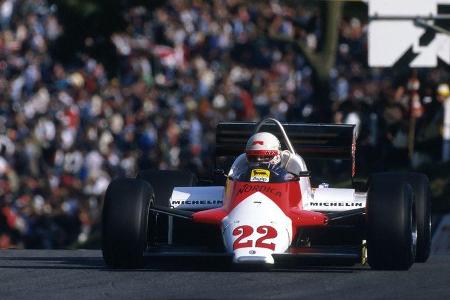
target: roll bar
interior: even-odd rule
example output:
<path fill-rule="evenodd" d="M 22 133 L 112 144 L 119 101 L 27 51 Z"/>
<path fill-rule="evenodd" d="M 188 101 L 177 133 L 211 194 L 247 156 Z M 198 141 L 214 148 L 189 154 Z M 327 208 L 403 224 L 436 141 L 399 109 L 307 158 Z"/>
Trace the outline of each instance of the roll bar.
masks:
<path fill-rule="evenodd" d="M 257 124 L 255 129 L 254 134 L 259 132 L 259 131 L 264 124 L 272 122 L 276 124 L 281 132 L 284 139 L 285 143 L 287 146 L 289 151 L 293 154 L 295 154 L 295 150 L 292 145 L 286 133 L 282 124 L 277 120 L 273 118 L 267 118 L 261 121 Z"/>

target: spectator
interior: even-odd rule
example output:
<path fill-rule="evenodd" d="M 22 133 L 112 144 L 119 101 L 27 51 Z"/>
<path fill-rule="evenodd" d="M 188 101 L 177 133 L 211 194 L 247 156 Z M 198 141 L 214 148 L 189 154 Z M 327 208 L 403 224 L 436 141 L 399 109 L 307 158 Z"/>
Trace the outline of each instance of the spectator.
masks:
<path fill-rule="evenodd" d="M 450 161 L 450 90 L 448 84 L 442 84 L 438 86 L 437 94 L 438 92 L 438 100 L 442 103 L 443 109 L 443 129 L 442 134 L 443 138 L 442 161 L 446 162 Z"/>
<path fill-rule="evenodd" d="M 92 233 L 92 227 L 99 220 L 102 195 L 111 179 L 118 176 L 133 176 L 142 168 L 189 169 L 202 176 L 207 175 L 213 164 L 214 128 L 219 121 L 228 120 L 254 121 L 270 115 L 282 121 L 310 122 L 315 114 L 312 71 L 301 54 L 290 47 L 271 42 L 267 35 L 268 30 L 304 40 L 311 49 L 317 48 L 321 33 L 319 12 L 314 7 L 297 5 L 276 1 L 248 2 L 242 0 L 188 1 L 170 0 L 152 12 L 137 6 L 126 12 L 127 30 L 113 34 L 111 40 L 115 47 L 119 61 L 119 69 L 108 78 L 105 66 L 87 53 L 81 53 L 76 61 L 63 63 L 56 61 L 49 51 L 64 31 L 46 0 L 4 0 L 0 7 L 0 247 L 62 248 L 87 241 Z M 406 74 L 367 68 L 367 24 L 356 18 L 341 21 L 336 64 L 330 75 L 335 122 L 358 125 L 360 156 L 383 165 L 401 161 L 408 164 L 405 154 L 409 111 Z M 449 73 L 438 68 L 430 73 L 420 72 L 415 75 L 420 83 L 418 96 L 425 108 L 419 122 L 433 119 L 441 110 L 432 107 L 436 102 L 433 92 L 437 84 L 448 79 Z M 419 129 L 418 136 L 428 136 Z"/>

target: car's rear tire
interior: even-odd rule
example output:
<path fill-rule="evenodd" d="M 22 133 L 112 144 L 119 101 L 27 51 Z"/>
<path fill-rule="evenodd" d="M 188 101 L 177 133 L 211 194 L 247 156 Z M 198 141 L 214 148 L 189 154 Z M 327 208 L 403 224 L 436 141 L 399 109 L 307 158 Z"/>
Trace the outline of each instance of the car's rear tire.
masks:
<path fill-rule="evenodd" d="M 368 262 L 372 269 L 379 270 L 408 270 L 415 261 L 416 244 L 417 240 L 417 226 L 413 192 L 411 186 L 404 180 L 388 173 L 374 174 L 369 180 L 369 187 L 367 199 L 367 236 Z"/>
<path fill-rule="evenodd" d="M 151 184 L 153 188 L 155 196 L 155 205 L 166 207 L 169 207 L 169 200 L 172 193 L 174 187 L 179 186 L 193 186 L 197 183 L 197 179 L 195 175 L 189 171 L 167 170 L 143 170 L 138 173 L 137 178 L 141 179 Z"/>
<path fill-rule="evenodd" d="M 154 195 L 152 187 L 146 182 L 140 179 L 128 178 L 120 178 L 112 181 L 105 192 L 102 220 L 102 249 L 104 261 L 108 267 L 115 268 L 135 268 L 142 267 L 144 262 L 144 252 L 147 246 L 147 242 L 149 226 L 152 222 L 149 219 L 154 215 L 150 213 L 149 208 L 153 201 Z"/>
<path fill-rule="evenodd" d="M 411 173 L 399 173 L 395 175 L 397 177 L 408 182 L 411 186 L 413 191 L 416 210 L 417 230 L 417 237 L 416 262 L 426 262 L 430 254 L 431 246 L 431 193 L 428 176 L 420 173 Z"/>

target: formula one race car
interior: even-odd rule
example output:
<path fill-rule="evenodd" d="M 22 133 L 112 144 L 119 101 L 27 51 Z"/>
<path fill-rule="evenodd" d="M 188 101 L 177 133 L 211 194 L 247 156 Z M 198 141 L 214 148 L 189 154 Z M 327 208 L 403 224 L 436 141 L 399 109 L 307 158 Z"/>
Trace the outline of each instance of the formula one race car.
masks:
<path fill-rule="evenodd" d="M 342 159 L 350 161 L 352 177 L 354 175 L 355 147 L 354 125 L 281 124 L 275 119 L 266 119 L 258 124 L 238 122 L 219 123 L 216 134 L 216 170 L 209 180 L 198 181 L 192 173 L 184 171 L 154 170 L 141 171 L 136 178 L 120 178 L 112 181 L 105 194 L 102 223 L 102 247 L 104 260 L 109 267 L 118 268 L 142 267 L 145 255 L 155 256 L 176 253 L 219 253 L 230 256 L 234 264 L 270 265 L 285 257 L 300 261 L 311 259 L 345 260 L 352 264 L 366 261 L 374 269 L 408 270 L 414 262 L 426 262 L 430 252 L 430 233 L 431 229 L 429 180 L 425 175 L 417 173 L 378 173 L 370 176 L 365 189 L 343 188 L 331 188 L 326 182 L 311 188 L 310 173 L 303 159 Z M 282 139 L 287 149 L 280 152 L 253 150 L 244 154 L 249 144 L 257 148 L 268 141 L 249 139 L 252 135 L 259 132 Z M 275 165 L 263 160 L 252 161 L 250 154 L 281 154 Z"/>

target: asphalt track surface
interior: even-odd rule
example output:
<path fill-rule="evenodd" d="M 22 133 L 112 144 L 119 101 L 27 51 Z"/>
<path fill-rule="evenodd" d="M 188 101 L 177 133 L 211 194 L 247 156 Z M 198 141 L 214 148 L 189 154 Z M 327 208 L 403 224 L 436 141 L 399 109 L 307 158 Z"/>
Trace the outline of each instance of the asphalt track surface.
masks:
<path fill-rule="evenodd" d="M 126 270 L 109 270 L 104 266 L 100 250 L 1 250 L 0 255 L 0 299 L 169 299 L 331 299 L 450 299 L 450 255 L 433 255 L 426 264 L 416 264 L 408 271 L 373 271 L 365 266 L 357 265 L 352 267 L 306 266 L 294 266 L 290 264 L 270 270 L 237 270 L 226 268 L 226 263 L 216 258 L 191 258 L 163 259 L 156 263 L 149 258 L 144 269 L 130 271 Z"/>

